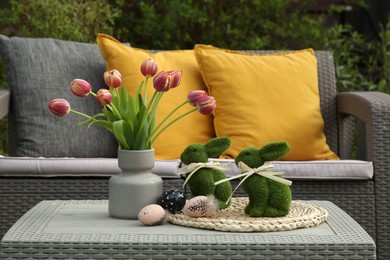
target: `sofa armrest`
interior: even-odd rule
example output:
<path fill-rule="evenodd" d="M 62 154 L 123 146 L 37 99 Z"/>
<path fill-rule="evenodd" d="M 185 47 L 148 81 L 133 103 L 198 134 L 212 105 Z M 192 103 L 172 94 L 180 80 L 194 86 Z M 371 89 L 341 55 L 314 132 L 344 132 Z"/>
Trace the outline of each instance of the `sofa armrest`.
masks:
<path fill-rule="evenodd" d="M 1 119 L 6 116 L 9 112 L 10 102 L 10 91 L 5 89 L 1 89 L 0 92 L 0 119 Z"/>
<path fill-rule="evenodd" d="M 387 161 L 386 155 L 390 153 L 389 149 L 390 143 L 390 95 L 385 93 L 377 92 L 349 92 L 347 93 L 341 93 L 337 94 L 337 102 L 338 112 L 341 116 L 346 115 L 350 115 L 356 117 L 362 124 L 362 131 L 364 132 L 365 146 L 365 159 L 371 161 Z M 361 143 L 358 140 L 358 145 Z"/>

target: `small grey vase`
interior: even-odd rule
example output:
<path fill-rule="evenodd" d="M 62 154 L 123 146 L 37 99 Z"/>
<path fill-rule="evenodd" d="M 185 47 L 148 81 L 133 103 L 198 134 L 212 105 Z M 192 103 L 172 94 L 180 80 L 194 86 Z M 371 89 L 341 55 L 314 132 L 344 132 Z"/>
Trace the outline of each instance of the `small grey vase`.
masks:
<path fill-rule="evenodd" d="M 146 150 L 126 150 L 118 149 L 118 164 L 122 172 L 112 176 L 109 180 L 109 213 L 111 217 L 122 219 L 137 219 L 140 210 L 147 205 L 155 203 L 160 195 L 162 194 L 163 186 L 163 181 L 161 177 L 151 172 L 155 162 L 154 149 Z"/>

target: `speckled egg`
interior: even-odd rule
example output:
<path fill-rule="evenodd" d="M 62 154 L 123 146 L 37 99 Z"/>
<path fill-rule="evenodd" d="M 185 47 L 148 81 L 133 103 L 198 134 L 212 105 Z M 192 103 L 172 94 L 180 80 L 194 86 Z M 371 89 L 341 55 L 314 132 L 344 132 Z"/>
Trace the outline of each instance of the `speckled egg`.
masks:
<path fill-rule="evenodd" d="M 206 217 L 211 215 L 216 209 L 215 205 L 213 202 L 213 200 L 206 196 L 197 196 L 193 198 L 189 200 L 188 200 L 182 211 L 184 214 L 190 217 Z"/>
<path fill-rule="evenodd" d="M 167 209 L 170 213 L 174 214 L 180 212 L 183 208 L 186 203 L 186 199 L 185 195 L 181 192 L 177 190 L 171 190 L 164 192 L 159 198 L 157 202 L 157 203 L 165 209 Z"/>
<path fill-rule="evenodd" d="M 162 224 L 164 221 L 166 216 L 166 212 L 165 211 L 160 205 L 156 204 L 150 204 L 141 209 L 138 215 L 138 220 L 143 224 L 147 226 L 153 226 Z"/>

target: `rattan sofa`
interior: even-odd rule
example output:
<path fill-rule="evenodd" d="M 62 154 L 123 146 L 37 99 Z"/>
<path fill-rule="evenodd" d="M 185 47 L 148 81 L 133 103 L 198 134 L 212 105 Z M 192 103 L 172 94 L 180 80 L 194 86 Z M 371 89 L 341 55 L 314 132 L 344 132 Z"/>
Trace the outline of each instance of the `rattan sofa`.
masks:
<path fill-rule="evenodd" d="M 317 200 L 329 200 L 339 206 L 355 219 L 372 237 L 376 242 L 379 259 L 390 259 L 390 140 L 390 95 L 376 92 L 336 93 L 334 65 L 332 55 L 329 51 L 315 51 L 318 61 L 319 83 L 321 103 L 321 109 L 325 124 L 325 132 L 329 146 L 343 159 L 351 159 L 354 143 L 354 137 L 357 130 L 358 142 L 358 159 L 374 162 L 374 178 L 364 180 L 344 179 L 320 179 L 310 178 L 293 180 L 292 190 L 294 199 Z M 63 175 L 56 173 L 43 176 L 29 173 L 29 169 L 14 176 L 4 171 L 0 160 L 0 238 L 13 223 L 25 212 L 41 200 L 65 199 L 107 199 L 108 189 L 107 185 L 109 176 L 98 174 L 81 172 L 77 175 Z M 15 156 L 12 152 L 16 149 L 17 143 L 14 139 L 18 137 L 14 128 L 17 120 L 18 110 L 18 102 L 23 102 L 16 98 L 13 89 L 0 91 L 0 118 L 9 116 L 10 146 L 11 156 Z M 174 178 L 170 176 L 164 178 L 165 189 L 181 187 L 183 181 L 180 177 Z M 104 69 L 104 61 L 99 60 L 96 74 L 100 74 Z M 8 80 L 15 80 L 15 75 L 8 72 L 11 68 L 7 66 Z M 45 135 L 41 135 L 42 141 L 50 142 Z M 94 50 L 92 54 L 98 53 L 97 47 L 93 45 Z M 115 158 L 115 154 L 111 153 L 108 157 Z M 80 127 L 75 131 L 83 131 Z M 70 152 L 69 157 L 75 156 Z M 93 48 L 91 43 L 88 48 Z"/>

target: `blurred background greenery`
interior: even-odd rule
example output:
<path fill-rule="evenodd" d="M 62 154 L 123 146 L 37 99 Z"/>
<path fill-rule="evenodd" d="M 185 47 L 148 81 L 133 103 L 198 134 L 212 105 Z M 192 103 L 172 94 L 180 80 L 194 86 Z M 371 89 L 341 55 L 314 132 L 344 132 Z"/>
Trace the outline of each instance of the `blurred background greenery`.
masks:
<path fill-rule="evenodd" d="M 196 43 L 211 44 L 218 47 L 238 50 L 253 49 L 269 49 L 290 50 L 306 48 L 313 48 L 319 50 L 331 50 L 334 54 L 338 91 L 380 91 L 390 93 L 390 25 L 387 20 L 390 7 L 390 1 L 376 0 L 158 0 L 147 0 L 143 1 L 123 0 L 2 0 L 0 4 L 0 33 L 9 36 L 32 37 L 45 37 L 84 42 L 95 42 L 96 35 L 101 32 L 111 35 L 123 42 L 129 42 L 132 46 L 149 49 L 192 49 Z M 7 120 L 3 118 L 0 122 L 0 154 L 7 154 Z M 4 66 L 0 62 L 0 88 L 7 88 Z"/>

